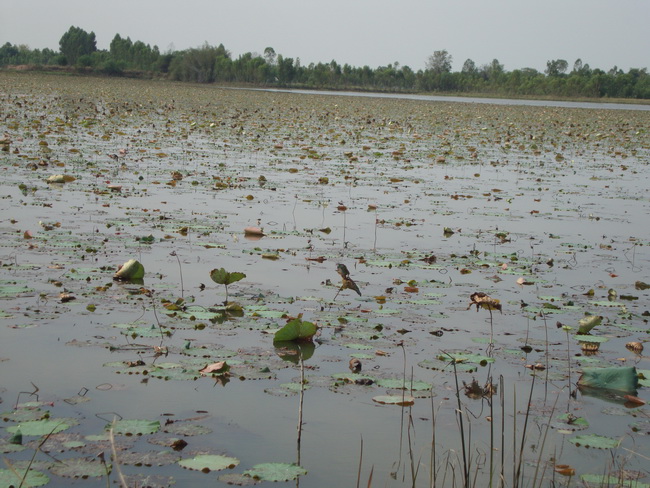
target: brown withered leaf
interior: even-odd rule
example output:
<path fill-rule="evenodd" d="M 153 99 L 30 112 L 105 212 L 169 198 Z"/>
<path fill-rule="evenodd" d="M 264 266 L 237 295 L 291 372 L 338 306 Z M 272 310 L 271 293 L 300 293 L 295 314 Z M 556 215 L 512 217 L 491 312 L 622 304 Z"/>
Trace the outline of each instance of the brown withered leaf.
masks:
<path fill-rule="evenodd" d="M 208 365 L 199 371 L 201 373 L 206 375 L 209 374 L 214 374 L 219 375 L 228 374 L 230 367 L 226 361 L 218 361 L 220 362 L 213 363 Z"/>

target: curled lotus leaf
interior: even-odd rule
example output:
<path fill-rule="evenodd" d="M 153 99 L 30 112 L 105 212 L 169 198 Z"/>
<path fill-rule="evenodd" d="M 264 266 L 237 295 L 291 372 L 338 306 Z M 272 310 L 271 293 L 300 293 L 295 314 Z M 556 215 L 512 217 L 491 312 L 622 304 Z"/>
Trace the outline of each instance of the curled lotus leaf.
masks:
<path fill-rule="evenodd" d="M 113 278 L 116 280 L 124 281 L 128 281 L 141 280 L 144 278 L 145 270 L 143 265 L 139 261 L 132 259 L 122 265 L 115 274 Z"/>

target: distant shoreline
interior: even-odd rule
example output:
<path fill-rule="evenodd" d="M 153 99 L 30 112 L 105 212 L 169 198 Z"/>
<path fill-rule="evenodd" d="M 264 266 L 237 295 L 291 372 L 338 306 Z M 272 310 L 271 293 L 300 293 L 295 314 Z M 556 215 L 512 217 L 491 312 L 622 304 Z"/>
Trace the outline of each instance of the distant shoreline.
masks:
<path fill-rule="evenodd" d="M 488 92 L 427 92 L 387 89 L 368 89 L 361 87 L 315 87 L 296 84 L 280 87 L 273 85 L 227 82 L 199 83 L 170 80 L 159 73 L 131 70 L 124 70 L 120 76 L 102 74 L 90 68 L 54 65 L 5 65 L 0 68 L 0 73 L 15 73 L 28 75 L 32 73 L 43 73 L 41 74 L 118 79 L 123 78 L 130 79 L 153 80 L 166 82 L 200 86 L 205 85 L 226 88 L 287 91 L 299 90 L 309 92 L 353 92 L 363 94 L 386 94 L 449 97 L 497 99 L 510 99 L 515 100 L 573 102 L 636 105 L 650 105 L 650 99 L 624 98 L 565 97 L 552 95 L 540 96 L 494 93 Z"/>

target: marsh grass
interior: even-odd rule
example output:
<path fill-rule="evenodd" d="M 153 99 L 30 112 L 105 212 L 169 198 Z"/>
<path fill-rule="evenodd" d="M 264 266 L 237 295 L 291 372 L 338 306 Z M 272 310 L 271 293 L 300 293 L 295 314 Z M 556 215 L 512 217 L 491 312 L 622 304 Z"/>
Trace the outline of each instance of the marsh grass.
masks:
<path fill-rule="evenodd" d="M 534 449 L 529 441 L 530 424 L 533 415 L 531 409 L 538 376 L 533 370 L 525 402 L 526 406 L 524 412 L 519 412 L 516 387 L 509 393 L 512 400 L 511 409 L 506 402 L 507 397 L 504 376 L 498 378 L 497 394 L 492 388 L 489 395 L 481 400 L 488 403 L 489 418 L 485 419 L 489 424 L 489 446 L 472 438 L 473 419 L 480 421 L 463 402 L 456 363 L 452 357 L 450 363 L 453 369 L 456 403 L 455 413 L 459 450 L 439 448 L 437 423 L 440 406 L 436 408 L 433 395 L 431 395 L 431 441 L 429 447 L 428 486 L 433 488 L 437 486 L 471 488 L 480 487 L 542 487 L 548 485 L 547 468 L 553 465 L 553 455 L 545 450 L 552 420 L 561 392 L 557 396 L 547 416 L 535 419 L 540 431 L 539 444 Z M 403 406 L 401 410 L 402 419 L 400 432 L 406 435 L 406 442 L 409 480 L 403 479 L 404 483 L 414 488 L 422 485 L 421 474 L 423 452 L 418 454 L 415 445 L 416 434 L 411 406 Z M 364 450 L 364 443 L 361 437 L 357 481 L 356 487 L 360 487 Z M 506 420 L 511 417 L 511 439 L 509 445 L 506 439 L 507 429 Z M 407 355 L 403 353 L 403 380 L 406 387 Z M 400 462 L 392 470 L 391 477 L 396 478 L 400 468 Z M 534 470 L 531 474 L 526 468 L 526 464 L 534 464 Z M 369 488 L 372 484 L 372 470 L 366 484 Z M 400 461 L 403 438 L 400 434 Z M 492 385 L 492 376 L 486 384 Z"/>

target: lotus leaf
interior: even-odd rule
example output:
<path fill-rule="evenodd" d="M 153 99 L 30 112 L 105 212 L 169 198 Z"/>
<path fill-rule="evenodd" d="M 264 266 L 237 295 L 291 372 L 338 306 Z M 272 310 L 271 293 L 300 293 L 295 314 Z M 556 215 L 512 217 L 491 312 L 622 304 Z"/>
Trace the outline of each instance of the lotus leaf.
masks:
<path fill-rule="evenodd" d="M 201 455 L 198 455 L 192 458 L 181 459 L 178 463 L 179 465 L 187 469 L 201 471 L 206 473 L 212 471 L 218 471 L 226 469 L 231 469 L 237 466 L 240 462 L 238 459 L 221 455 L 212 455 L 205 454 Z"/>
<path fill-rule="evenodd" d="M 290 481 L 307 474 L 307 471 L 303 468 L 295 464 L 277 463 L 264 463 L 256 465 L 251 469 L 244 472 L 244 475 L 265 481 L 279 482 Z"/>

